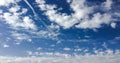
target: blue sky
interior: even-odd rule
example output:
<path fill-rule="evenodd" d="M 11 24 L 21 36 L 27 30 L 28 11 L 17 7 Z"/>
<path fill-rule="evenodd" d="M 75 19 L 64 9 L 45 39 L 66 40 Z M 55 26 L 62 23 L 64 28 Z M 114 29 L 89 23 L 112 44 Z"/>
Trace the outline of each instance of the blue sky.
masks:
<path fill-rule="evenodd" d="M 120 51 L 120 1 L 118 0 L 68 0 L 2 0 L 0 3 L 0 62 L 3 62 L 2 58 L 5 57 L 6 61 L 7 60 L 15 58 L 19 60 L 24 63 L 24 61 L 20 60 L 20 57 L 24 57 L 25 61 L 29 61 L 33 56 L 39 58 L 43 57 L 50 56 L 55 60 L 54 56 L 61 58 L 60 62 L 68 63 L 70 62 L 65 62 L 63 61 L 68 60 L 75 63 L 72 59 L 68 59 L 75 57 L 75 59 L 79 59 L 74 56 L 83 56 L 85 59 L 87 54 L 89 59 L 90 57 L 91 59 L 91 55 L 94 55 L 93 59 L 97 57 L 96 61 L 101 60 L 98 56 L 104 55 L 102 57 L 102 58 L 106 58 L 107 57 L 112 56 L 111 59 L 107 59 L 101 63 L 107 62 L 108 63 L 118 63 L 119 61 L 120 55 L 119 57 Z M 65 56 L 64 57 L 68 56 L 68 58 L 64 60 L 61 56 Z M 40 62 L 36 58 L 32 61 Z M 90 59 L 83 61 L 83 63 L 88 63 L 85 61 L 90 61 L 88 60 Z M 112 59 L 117 59 L 112 62 L 108 60 L 112 60 Z M 47 61 L 50 58 L 46 58 Z M 83 58 L 78 58 L 81 60 Z M 25 59 L 29 58 L 29 60 Z M 11 60 L 11 62 L 15 62 Z M 52 63 L 53 59 L 51 62 Z"/>

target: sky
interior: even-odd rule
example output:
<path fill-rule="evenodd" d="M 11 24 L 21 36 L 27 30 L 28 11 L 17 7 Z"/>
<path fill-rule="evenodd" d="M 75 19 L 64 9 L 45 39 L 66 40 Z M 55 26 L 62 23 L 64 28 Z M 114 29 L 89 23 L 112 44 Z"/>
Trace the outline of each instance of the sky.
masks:
<path fill-rule="evenodd" d="M 1 0 L 0 3 L 0 63 L 119 63 L 120 61 L 120 0 Z"/>

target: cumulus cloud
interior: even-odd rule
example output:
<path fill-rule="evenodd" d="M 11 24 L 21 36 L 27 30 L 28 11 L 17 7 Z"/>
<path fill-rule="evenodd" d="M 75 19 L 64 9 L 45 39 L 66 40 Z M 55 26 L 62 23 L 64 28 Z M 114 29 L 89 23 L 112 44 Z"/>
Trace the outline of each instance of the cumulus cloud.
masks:
<path fill-rule="evenodd" d="M 56 8 L 56 5 L 51 5 L 45 4 L 45 1 L 43 0 L 36 0 L 36 1 L 39 5 L 40 9 L 44 11 L 45 10 L 46 10 L 45 14 L 47 15 L 50 20 L 50 21 L 55 22 L 60 25 L 64 27 L 65 28 L 70 28 L 71 27 L 75 24 L 83 17 L 84 17 L 84 14 L 85 16 L 88 12 L 87 11 L 91 8 L 86 7 L 88 8 L 82 8 L 84 1 L 84 0 L 83 1 L 79 1 L 77 0 L 77 3 L 76 1 L 72 3 L 71 2 L 71 6 L 75 12 L 76 13 L 71 16 L 64 13 L 61 14 L 56 12 L 58 11 L 53 9 Z M 78 5 L 74 5 L 78 3 L 79 3 Z"/>
<path fill-rule="evenodd" d="M 100 28 L 102 24 L 109 24 L 111 21 L 111 15 L 107 14 L 103 14 L 103 15 L 99 13 L 98 13 L 94 14 L 94 15 L 92 19 L 87 19 L 83 20 L 80 24 L 76 25 L 77 28 L 86 28 L 84 29 L 89 28 L 91 29 L 96 28 Z"/>
<path fill-rule="evenodd" d="M 40 8 L 40 10 L 44 11 L 44 13 L 47 17 L 48 15 L 49 20 L 52 22 L 54 22 L 61 26 L 65 28 L 70 28 L 75 26 L 77 28 L 85 28 L 83 29 L 89 28 L 91 29 L 96 28 L 100 28 L 102 24 L 110 24 L 111 20 L 112 19 L 111 14 L 109 14 L 105 13 L 101 14 L 99 12 L 97 13 L 93 13 L 91 12 L 94 12 L 94 8 L 96 7 L 92 6 L 90 7 L 85 5 L 86 1 L 87 0 L 72 0 L 74 1 L 67 0 L 67 1 L 70 5 L 70 6 L 74 12 L 75 13 L 70 14 L 72 15 L 68 15 L 65 13 L 60 13 L 56 11 L 59 11 L 54 9 L 58 6 L 54 5 L 52 5 L 46 4 L 45 0 L 36 0 L 37 3 Z M 102 4 L 104 4 L 104 8 L 105 7 L 109 9 L 111 8 L 112 2 L 111 0 L 108 0 Z M 89 14 L 91 14 L 92 13 L 92 17 L 91 15 L 90 17 Z M 78 23 L 80 24 L 77 24 Z"/>
<path fill-rule="evenodd" d="M 0 19 L 1 17 L 2 21 L 6 22 L 10 27 L 11 25 L 11 28 L 18 29 L 16 28 L 30 29 L 35 30 L 36 28 L 36 26 L 31 18 L 27 15 L 25 15 L 27 11 L 27 8 L 24 8 L 17 4 L 17 3 L 21 1 L 22 0 L 3 0 L 0 2 L 0 6 L 6 7 L 6 11 L 3 10 L 5 9 L 0 8 L 1 12 L 0 17 L 1 15 Z M 10 4 L 14 4 L 14 6 L 10 6 Z"/>
<path fill-rule="evenodd" d="M 15 7 L 14 11 L 13 10 L 13 8 L 9 10 L 12 12 L 15 12 L 14 14 L 7 12 L 3 13 L 3 17 L 2 17 L 6 23 L 13 27 L 13 28 L 17 28 L 15 29 L 20 28 L 27 29 L 31 29 L 35 30 L 36 28 L 36 24 L 35 26 L 32 20 L 29 16 L 25 16 L 21 18 L 23 19 L 20 19 L 20 13 L 16 13 L 17 10 L 15 10 L 16 9 Z"/>

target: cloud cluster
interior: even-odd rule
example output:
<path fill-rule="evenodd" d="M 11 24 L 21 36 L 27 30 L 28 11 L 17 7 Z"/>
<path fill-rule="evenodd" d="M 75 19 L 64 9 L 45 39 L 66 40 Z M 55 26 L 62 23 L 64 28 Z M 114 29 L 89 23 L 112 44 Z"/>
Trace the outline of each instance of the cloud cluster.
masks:
<path fill-rule="evenodd" d="M 25 0 L 22 1 L 27 4 L 29 8 L 29 9 L 31 9 L 33 13 L 35 18 L 39 21 L 41 21 L 42 24 L 43 22 L 43 25 L 48 29 L 46 30 L 40 30 L 39 28 L 39 32 L 38 30 L 39 26 L 38 28 L 34 21 L 33 17 L 29 14 L 30 15 L 26 15 L 29 10 L 28 9 L 28 8 L 25 8 L 18 4 L 21 0 L 2 0 L 0 3 L 0 17 L 1 21 L 3 21 L 10 26 L 10 28 L 18 30 L 22 30 L 26 31 L 27 30 L 32 35 L 36 35 L 38 37 L 40 36 L 46 38 L 51 37 L 55 37 L 59 35 L 60 33 L 59 34 L 60 26 L 61 26 L 66 29 L 66 28 L 70 28 L 73 27 L 87 29 L 87 28 L 91 29 L 98 28 L 102 27 L 102 24 L 110 24 L 111 27 L 114 28 L 116 27 L 116 23 L 114 22 L 112 22 L 111 18 L 112 18 L 111 14 L 107 13 L 108 12 L 101 14 L 103 13 L 99 13 L 101 12 L 94 13 L 94 9 L 97 7 L 93 6 L 90 7 L 85 4 L 88 1 L 84 0 L 67 0 L 67 4 L 68 2 L 71 8 L 74 12 L 69 15 L 65 13 L 61 13 L 56 9 L 57 7 L 57 5 L 47 4 L 45 0 L 35 0 L 35 2 L 39 5 L 36 5 L 40 7 L 40 10 L 44 11 L 43 15 L 44 13 L 49 19 L 52 23 L 51 25 L 46 25 L 43 20 L 42 22 L 41 19 L 40 18 L 34 9 L 29 1 Z M 106 0 L 106 2 L 104 2 L 100 5 L 103 7 L 108 9 L 106 10 L 110 10 L 112 5 L 112 0 Z M 1 7 L 3 7 L 7 10 L 5 10 Z M 53 24 L 55 23 L 59 24 L 57 25 Z M 36 29 L 37 31 L 35 31 Z M 6 3 L 8 4 L 5 4 Z"/>
<path fill-rule="evenodd" d="M 100 12 L 94 13 L 93 14 L 95 7 L 96 6 L 92 6 L 90 7 L 84 4 L 88 1 L 84 0 L 78 0 L 68 1 L 70 0 L 66 1 L 70 4 L 70 6 L 74 12 L 75 13 L 70 14 L 72 15 L 68 15 L 65 13 L 61 13 L 57 12 L 58 10 L 54 9 L 58 7 L 56 5 L 46 4 L 46 1 L 44 0 L 36 0 L 37 3 L 40 8 L 40 10 L 44 11 L 44 13 L 47 17 L 48 15 L 49 20 L 52 22 L 54 22 L 66 29 L 66 28 L 70 28 L 75 26 L 77 28 L 84 28 L 84 29 L 88 28 L 90 29 L 99 28 L 103 25 L 101 24 L 110 24 L 112 20 L 110 19 L 112 19 L 111 14 L 107 13 L 108 12 L 101 14 Z M 107 8 L 107 10 L 110 10 L 112 5 L 112 1 L 110 0 L 105 1 L 107 2 L 103 2 L 103 4 L 99 6 L 104 6 L 102 7 Z M 89 15 L 91 14 L 92 16 Z"/>
<path fill-rule="evenodd" d="M 96 55 L 87 55 L 81 56 L 83 55 L 79 56 L 78 55 L 76 56 L 69 56 L 65 57 L 61 56 L 51 56 L 37 57 L 10 57 L 0 56 L 0 63 L 119 63 L 120 61 L 120 55 L 106 55 L 102 56 Z"/>
<path fill-rule="evenodd" d="M 86 52 L 84 55 L 80 54 L 81 55 L 77 54 L 73 55 L 62 53 L 56 52 L 52 53 L 54 52 L 42 52 L 44 53 L 40 52 L 37 52 L 27 51 L 29 55 L 28 57 L 14 57 L 0 56 L 0 63 L 119 63 L 120 61 L 120 50 L 115 50 L 115 51 L 108 49 L 105 51 L 94 50 L 95 54 L 91 54 Z M 68 50 L 68 48 L 65 49 Z"/>
<path fill-rule="evenodd" d="M 14 38 L 13 42 L 14 41 L 17 41 L 17 45 L 18 43 L 19 42 L 23 40 L 28 40 L 26 41 L 30 40 L 30 39 L 29 35 L 23 33 L 19 33 L 17 32 L 22 30 L 25 31 L 29 31 L 27 30 L 32 31 L 37 30 L 37 27 L 34 22 L 31 16 L 30 18 L 30 15 L 26 15 L 28 11 L 28 9 L 23 7 L 22 6 L 18 4 L 21 0 L 2 0 L 0 3 L 0 21 L 3 21 L 1 22 L 7 24 L 6 28 L 7 26 L 9 29 L 13 29 L 12 30 L 8 30 L 8 34 L 9 33 L 11 34 L 7 36 L 11 36 L 10 39 Z M 5 45 L 4 45 L 3 47 L 9 47 Z"/>
<path fill-rule="evenodd" d="M 95 13 L 97 14 L 94 14 L 93 18 L 91 20 L 87 19 L 86 19 L 79 24 L 75 26 L 78 28 L 86 28 L 84 29 L 88 28 L 92 29 L 93 28 L 100 28 L 102 24 L 109 24 L 111 20 L 110 18 L 112 17 L 108 14 L 104 14 L 102 15 L 99 13 Z"/>
<path fill-rule="evenodd" d="M 40 20 L 41 17 L 39 17 L 34 8 L 28 0 L 2 0 L 0 3 L 0 21 L 1 21 L 8 25 L 8 27 L 11 27 L 9 28 L 15 31 L 15 32 L 12 31 L 11 36 L 17 40 L 21 41 L 24 40 L 31 41 L 31 38 L 49 38 L 56 39 L 57 36 L 61 34 L 61 35 L 63 34 L 59 33 L 60 27 L 61 26 L 66 29 L 67 28 L 75 27 L 77 28 L 88 29 L 86 28 L 93 29 L 102 27 L 102 24 L 110 24 L 110 26 L 115 29 L 117 24 L 114 22 L 112 22 L 112 18 L 111 14 L 106 12 L 104 13 L 96 12 L 94 13 L 96 6 L 87 6 L 87 4 L 84 4 L 88 1 L 84 0 L 67 0 L 67 4 L 68 2 L 71 8 L 74 12 L 69 15 L 65 13 L 62 13 L 58 12 L 57 5 L 47 4 L 45 0 L 35 0 L 35 1 L 40 8 L 40 10 L 44 11 L 44 13 L 43 14 L 47 16 L 52 23 L 50 24 L 52 25 L 47 25 L 43 22 L 45 21 Z M 112 2 L 113 4 L 112 0 L 107 0 L 100 5 L 100 6 L 104 7 L 103 9 L 108 11 L 111 10 Z M 35 18 L 37 21 L 41 21 L 46 28 L 45 30 L 41 29 L 35 23 Z M 27 4 L 29 8 L 26 8 L 19 4 L 17 4 L 21 1 L 22 1 Z M 31 14 L 28 14 L 30 8 L 34 15 L 33 17 Z M 85 39 L 81 40 L 78 39 L 79 42 L 88 41 L 90 41 Z M 119 16 L 119 14 L 115 13 L 115 15 Z M 22 31 L 21 32 L 21 33 L 18 32 Z M 71 41 L 70 38 L 69 41 Z M 57 26 L 56 24 L 57 22 Z"/>
<path fill-rule="evenodd" d="M 36 26 L 33 21 L 29 16 L 21 16 L 27 12 L 27 9 L 23 8 L 22 8 L 18 5 L 14 5 L 16 6 L 13 6 L 7 9 L 9 11 L 7 12 L 6 13 L 3 9 L 4 12 L 1 14 L 1 18 L 4 19 L 1 21 L 4 21 L 14 29 L 18 29 L 16 28 L 23 29 L 21 28 L 26 29 L 30 29 L 35 30 L 36 28 Z M 21 11 L 21 12 L 18 11 L 22 10 Z"/>
<path fill-rule="evenodd" d="M 29 41 L 29 39 L 34 37 L 35 38 L 52 38 L 57 36 L 58 34 L 59 26 L 53 24 L 49 25 L 47 25 L 42 21 L 40 19 L 37 15 L 37 14 L 34 9 L 31 5 L 27 0 L 22 1 L 27 4 L 29 8 L 26 8 L 19 4 L 17 4 L 21 2 L 21 0 L 2 0 L 0 3 L 0 21 L 1 21 L 9 26 L 5 26 L 11 29 L 13 30 L 9 30 L 10 33 L 12 37 L 10 38 L 14 38 L 14 40 L 18 42 L 21 41 L 25 40 Z M 39 29 L 39 32 L 38 30 L 39 26 L 38 28 L 37 25 L 36 25 L 34 20 L 37 19 L 39 21 L 41 21 L 43 25 L 46 25 L 44 26 L 48 29 L 42 30 L 44 29 Z M 28 14 L 29 10 L 27 9 L 31 9 L 33 12 L 34 16 L 33 16 L 30 14 Z M 24 31 L 22 33 L 18 32 L 20 31 Z M 29 34 L 24 33 L 26 32 Z"/>

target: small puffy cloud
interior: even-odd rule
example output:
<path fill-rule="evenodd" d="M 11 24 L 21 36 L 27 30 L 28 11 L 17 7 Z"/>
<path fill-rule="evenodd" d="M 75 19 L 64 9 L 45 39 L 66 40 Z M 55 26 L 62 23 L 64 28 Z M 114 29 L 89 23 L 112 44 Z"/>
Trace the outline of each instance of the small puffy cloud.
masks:
<path fill-rule="evenodd" d="M 69 48 L 63 48 L 63 50 L 68 51 L 72 49 Z"/>
<path fill-rule="evenodd" d="M 69 3 L 73 1 L 71 0 L 65 0 Z"/>
<path fill-rule="evenodd" d="M 11 47 L 9 45 L 5 44 L 4 43 L 3 47 L 6 48 Z"/>
<path fill-rule="evenodd" d="M 111 27 L 114 28 L 116 28 L 116 23 L 111 23 Z"/>
<path fill-rule="evenodd" d="M 20 10 L 20 7 L 18 6 L 14 6 L 16 7 L 11 7 L 9 10 L 9 11 L 14 13 Z"/>
<path fill-rule="evenodd" d="M 27 51 L 28 56 L 29 55 L 32 55 L 34 53 L 31 51 Z"/>
<path fill-rule="evenodd" d="M 25 16 L 23 19 L 23 23 L 20 25 L 26 28 L 27 29 L 36 29 L 36 26 L 32 20 L 32 19 L 29 18 L 31 17 Z"/>
<path fill-rule="evenodd" d="M 39 47 L 35 50 L 43 50 L 41 49 L 43 48 Z"/>

